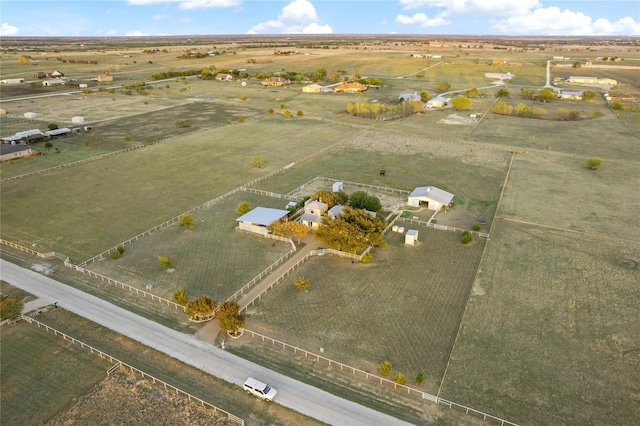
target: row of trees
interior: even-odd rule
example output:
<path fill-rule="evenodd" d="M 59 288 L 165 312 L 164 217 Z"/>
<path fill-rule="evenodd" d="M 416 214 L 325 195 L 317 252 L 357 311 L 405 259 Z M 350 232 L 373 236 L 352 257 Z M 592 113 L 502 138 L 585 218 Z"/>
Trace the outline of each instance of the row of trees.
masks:
<path fill-rule="evenodd" d="M 240 312 L 240 308 L 237 303 L 230 301 L 224 301 L 218 306 L 214 299 L 204 296 L 189 301 L 183 288 L 179 287 L 174 294 L 173 298 L 176 303 L 185 306 L 185 311 L 190 318 L 196 321 L 206 321 L 215 318 L 218 320 L 218 324 L 221 329 L 233 335 L 238 333 L 245 323 L 245 317 Z"/>
<path fill-rule="evenodd" d="M 409 116 L 422 110 L 424 107 L 423 102 L 411 101 L 393 104 L 380 102 L 373 103 L 369 102 L 356 103 L 354 102 L 349 102 L 347 106 L 347 112 L 353 116 L 365 118 L 371 118 L 384 121 L 402 118 Z"/>
<path fill-rule="evenodd" d="M 534 118 L 540 118 L 544 117 L 547 113 L 545 109 L 539 107 L 531 106 L 521 103 L 514 107 L 505 103 L 504 101 L 498 101 L 492 109 L 492 112 L 497 114 L 504 115 L 513 115 L 521 117 Z"/>
<path fill-rule="evenodd" d="M 382 219 L 378 218 L 363 210 L 352 208 L 348 206 L 344 206 L 342 214 L 333 219 L 329 218 L 325 218 L 322 223 L 314 232 L 314 237 L 325 244 L 330 248 L 337 250 L 356 253 L 365 249 L 370 245 L 377 247 L 382 247 L 386 246 L 383 233 L 385 227 L 385 223 Z"/>

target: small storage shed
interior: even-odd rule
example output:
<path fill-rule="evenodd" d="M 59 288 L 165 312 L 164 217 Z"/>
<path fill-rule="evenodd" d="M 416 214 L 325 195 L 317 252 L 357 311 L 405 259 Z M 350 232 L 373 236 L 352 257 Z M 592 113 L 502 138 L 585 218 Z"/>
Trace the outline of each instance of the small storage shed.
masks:
<path fill-rule="evenodd" d="M 75 124 L 82 124 L 85 122 L 84 117 L 80 116 L 75 116 L 70 120 Z"/>
<path fill-rule="evenodd" d="M 338 192 L 343 190 L 343 182 L 334 182 L 332 186 L 332 192 Z"/>
<path fill-rule="evenodd" d="M 33 112 L 25 112 L 24 114 L 24 118 L 30 119 L 34 119 L 39 117 L 40 114 Z"/>
<path fill-rule="evenodd" d="M 410 245 L 415 245 L 418 240 L 418 230 L 409 229 L 405 235 L 405 244 Z"/>
<path fill-rule="evenodd" d="M 270 232 L 265 228 L 272 223 L 281 219 L 291 213 L 287 210 L 283 210 L 271 208 L 257 207 L 244 215 L 236 219 L 239 223 L 239 229 L 263 235 L 267 234 Z"/>

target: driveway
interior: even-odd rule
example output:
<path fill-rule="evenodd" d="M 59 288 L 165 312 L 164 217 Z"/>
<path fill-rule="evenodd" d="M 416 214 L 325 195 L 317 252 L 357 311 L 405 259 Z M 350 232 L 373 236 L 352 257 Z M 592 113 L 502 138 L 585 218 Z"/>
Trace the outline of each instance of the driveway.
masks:
<path fill-rule="evenodd" d="M 149 320 L 88 294 L 30 270 L 18 266 L 4 260 L 0 260 L 0 278 L 9 283 L 51 303 L 58 302 L 58 306 L 146 345 L 212 375 L 240 386 L 249 375 L 272 385 L 279 391 L 275 402 L 321 421 L 335 425 L 410 425 L 408 423 L 343 399 L 250 362 L 217 348 L 190 335 L 178 332 Z"/>

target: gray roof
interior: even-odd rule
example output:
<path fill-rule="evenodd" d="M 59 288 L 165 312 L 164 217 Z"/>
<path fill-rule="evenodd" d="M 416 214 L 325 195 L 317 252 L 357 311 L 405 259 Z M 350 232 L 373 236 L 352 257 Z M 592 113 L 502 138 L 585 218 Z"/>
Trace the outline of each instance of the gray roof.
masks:
<path fill-rule="evenodd" d="M 62 128 L 60 128 L 52 130 L 47 131 L 44 133 L 48 136 L 55 136 L 64 134 L 71 133 L 71 129 L 64 127 Z"/>
<path fill-rule="evenodd" d="M 399 99 L 401 99 L 404 101 L 421 101 L 421 96 L 416 93 L 407 93 L 399 95 Z"/>
<path fill-rule="evenodd" d="M 244 215 L 236 219 L 237 221 L 242 222 L 247 222 L 252 223 L 258 225 L 267 226 L 276 221 L 289 214 L 289 210 L 285 210 L 270 208 L 261 207 L 257 207 L 252 210 Z"/>
<path fill-rule="evenodd" d="M 323 219 L 321 215 L 316 215 L 309 213 L 303 213 L 299 220 L 302 222 L 308 221 L 306 222 L 321 223 L 322 223 L 322 219 Z"/>
<path fill-rule="evenodd" d="M 0 144 L 0 152 L 2 155 L 11 153 L 25 151 L 33 149 L 29 146 L 23 145 L 22 145 Z"/>
<path fill-rule="evenodd" d="M 453 200 L 454 195 L 445 191 L 440 189 L 433 186 L 426 186 L 424 187 L 417 187 L 409 196 L 409 198 L 426 198 L 440 203 L 444 205 L 448 205 Z"/>

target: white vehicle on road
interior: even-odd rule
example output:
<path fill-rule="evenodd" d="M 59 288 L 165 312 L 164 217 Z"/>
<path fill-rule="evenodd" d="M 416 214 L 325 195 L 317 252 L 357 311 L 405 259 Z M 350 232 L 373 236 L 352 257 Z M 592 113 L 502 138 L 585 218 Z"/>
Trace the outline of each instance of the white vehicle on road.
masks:
<path fill-rule="evenodd" d="M 272 388 L 268 385 L 252 378 L 248 378 L 243 385 L 243 389 L 247 392 L 266 401 L 272 401 L 277 393 L 276 389 Z"/>

